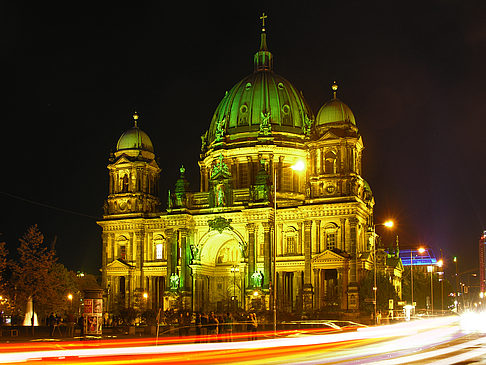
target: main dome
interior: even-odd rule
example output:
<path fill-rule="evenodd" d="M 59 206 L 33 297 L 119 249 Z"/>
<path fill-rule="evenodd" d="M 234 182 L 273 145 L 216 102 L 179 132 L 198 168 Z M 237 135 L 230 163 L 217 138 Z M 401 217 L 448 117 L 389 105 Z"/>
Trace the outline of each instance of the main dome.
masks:
<path fill-rule="evenodd" d="M 134 126 L 122 134 L 117 143 L 116 151 L 127 150 L 139 150 L 148 151 L 153 153 L 154 151 L 153 145 L 151 140 L 145 132 L 138 128 L 137 122 L 138 116 L 136 113 L 133 117 L 136 124 Z"/>
<path fill-rule="evenodd" d="M 217 108 L 212 118 L 207 137 L 208 147 L 215 142 L 225 141 L 229 142 L 243 138 L 247 141 L 257 140 L 258 137 L 263 135 L 274 140 L 285 138 L 302 138 L 309 134 L 311 124 L 314 118 L 312 112 L 301 94 L 289 81 L 273 72 L 272 67 L 273 56 L 268 50 L 266 44 L 266 33 L 262 32 L 260 50 L 256 53 L 254 59 L 255 71 L 236 84 L 224 97 Z"/>

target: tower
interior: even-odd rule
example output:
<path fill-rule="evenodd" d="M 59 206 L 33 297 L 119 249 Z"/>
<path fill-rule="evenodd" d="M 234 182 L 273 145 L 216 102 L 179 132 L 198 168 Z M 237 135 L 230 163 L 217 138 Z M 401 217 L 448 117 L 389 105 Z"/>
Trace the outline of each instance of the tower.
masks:
<path fill-rule="evenodd" d="M 109 295 L 107 304 L 110 309 L 115 305 L 126 306 L 134 304 L 133 292 L 140 292 L 145 289 L 144 270 L 144 256 L 147 250 L 146 243 L 147 232 L 143 221 L 156 218 L 160 208 L 159 193 L 159 183 L 160 169 L 156 161 L 153 145 L 148 135 L 138 127 L 139 116 L 136 112 L 133 116 L 133 127 L 124 132 L 119 139 L 115 151 L 110 157 L 108 166 L 109 178 L 109 187 L 108 196 L 105 201 L 103 219 L 98 223 L 103 229 L 102 239 L 103 243 L 102 262 L 102 286 L 107 289 Z"/>

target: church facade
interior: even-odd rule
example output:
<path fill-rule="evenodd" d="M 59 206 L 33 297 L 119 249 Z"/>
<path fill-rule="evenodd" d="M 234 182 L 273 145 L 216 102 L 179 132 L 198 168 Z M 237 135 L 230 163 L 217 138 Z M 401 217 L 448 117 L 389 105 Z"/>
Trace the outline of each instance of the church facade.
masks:
<path fill-rule="evenodd" d="M 201 152 L 199 158 L 200 181 L 199 192 L 190 191 L 183 166 L 173 190 L 169 191 L 166 211 L 160 208 L 159 191 L 160 170 L 151 138 L 138 127 L 138 116 L 134 115 L 134 126 L 121 136 L 109 163 L 109 193 L 104 206 L 104 216 L 98 223 L 102 228 L 102 279 L 106 294 L 105 310 L 110 311 L 117 306 L 134 306 L 157 309 L 182 308 L 195 311 L 219 311 L 240 308 L 272 309 L 274 297 L 279 311 L 302 312 L 332 308 L 345 311 L 359 310 L 358 283 L 368 273 L 373 272 L 375 235 L 373 217 L 374 199 L 369 185 L 362 177 L 362 156 L 364 145 L 351 109 L 337 98 L 337 84 L 332 85 L 333 95 L 314 116 L 303 96 L 289 81 L 273 72 L 273 54 L 268 50 L 265 30 L 263 28 L 259 49 L 254 56 L 254 72 L 240 81 L 226 94 L 214 113 L 208 129 L 201 137 Z M 383 264 L 378 269 L 388 273 L 399 293 L 401 266 L 399 262 L 392 267 Z M 305 165 L 305 171 L 295 171 L 296 164 Z"/>

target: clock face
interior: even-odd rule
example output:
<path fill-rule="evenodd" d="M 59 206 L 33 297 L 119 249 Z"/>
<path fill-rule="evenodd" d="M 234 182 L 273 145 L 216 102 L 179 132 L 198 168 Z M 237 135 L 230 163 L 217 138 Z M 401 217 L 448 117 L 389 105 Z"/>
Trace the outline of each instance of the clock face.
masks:
<path fill-rule="evenodd" d="M 326 187 L 326 191 L 330 194 L 334 193 L 335 189 L 335 186 L 333 185 L 329 185 Z"/>

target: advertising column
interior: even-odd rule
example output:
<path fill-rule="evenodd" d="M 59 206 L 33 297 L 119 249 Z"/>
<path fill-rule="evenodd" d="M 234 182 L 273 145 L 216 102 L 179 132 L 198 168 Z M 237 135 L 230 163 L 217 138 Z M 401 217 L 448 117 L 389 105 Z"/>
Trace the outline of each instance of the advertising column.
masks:
<path fill-rule="evenodd" d="M 102 297 L 103 289 L 89 289 L 87 290 L 83 290 L 84 296 L 84 301 L 83 299 L 84 307 L 83 315 L 84 331 L 85 335 L 102 335 L 102 325 L 103 301 Z"/>

